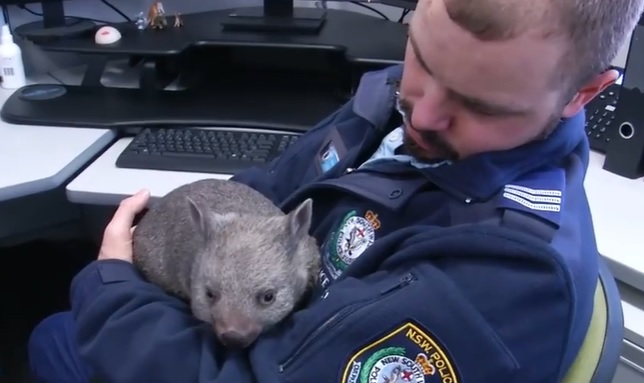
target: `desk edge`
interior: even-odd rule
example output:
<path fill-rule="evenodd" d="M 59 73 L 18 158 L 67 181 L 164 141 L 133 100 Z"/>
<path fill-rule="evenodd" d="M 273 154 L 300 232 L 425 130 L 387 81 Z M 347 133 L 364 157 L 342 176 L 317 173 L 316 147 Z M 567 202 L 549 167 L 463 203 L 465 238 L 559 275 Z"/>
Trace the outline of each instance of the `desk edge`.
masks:
<path fill-rule="evenodd" d="M 6 201 L 55 189 L 60 186 L 65 182 L 84 166 L 88 164 L 91 158 L 110 145 L 112 141 L 116 136 L 116 132 L 111 130 L 104 130 L 102 135 L 98 138 L 75 158 L 56 173 L 51 176 L 14 185 L 0 188 L 0 202 Z"/>

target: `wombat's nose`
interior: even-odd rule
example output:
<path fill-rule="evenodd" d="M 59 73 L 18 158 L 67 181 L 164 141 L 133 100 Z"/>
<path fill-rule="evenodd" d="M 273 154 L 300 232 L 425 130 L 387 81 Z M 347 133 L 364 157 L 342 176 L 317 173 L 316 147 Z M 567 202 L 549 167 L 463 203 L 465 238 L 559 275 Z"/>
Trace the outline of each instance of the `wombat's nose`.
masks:
<path fill-rule="evenodd" d="M 220 339 L 223 344 L 228 347 L 235 348 L 244 348 L 250 345 L 254 341 L 256 337 L 256 333 L 249 333 L 245 334 L 235 331 L 229 331 L 221 334 Z"/>

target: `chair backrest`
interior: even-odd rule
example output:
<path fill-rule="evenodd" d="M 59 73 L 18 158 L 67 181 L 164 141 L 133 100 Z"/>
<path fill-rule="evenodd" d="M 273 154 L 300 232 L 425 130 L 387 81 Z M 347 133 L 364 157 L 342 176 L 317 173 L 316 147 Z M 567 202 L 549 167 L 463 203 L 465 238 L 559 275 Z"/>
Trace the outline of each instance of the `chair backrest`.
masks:
<path fill-rule="evenodd" d="M 580 351 L 571 367 L 564 378 L 563 383 L 608 383 L 612 381 L 618 365 L 624 336 L 623 317 L 620 294 L 615 279 L 602 258 L 599 258 L 599 276 L 594 298 L 594 307 L 590 325 Z"/>

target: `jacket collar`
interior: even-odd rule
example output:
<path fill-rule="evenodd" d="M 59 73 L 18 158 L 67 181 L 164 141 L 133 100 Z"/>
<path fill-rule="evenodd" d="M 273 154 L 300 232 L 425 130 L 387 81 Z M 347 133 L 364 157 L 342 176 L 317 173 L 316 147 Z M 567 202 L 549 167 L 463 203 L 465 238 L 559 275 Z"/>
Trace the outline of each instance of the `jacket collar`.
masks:
<path fill-rule="evenodd" d="M 584 128 L 586 115 L 583 111 L 572 117 L 563 120 L 547 139 L 533 142 L 511 150 L 481 154 L 443 166 L 423 170 L 424 174 L 437 186 L 463 200 L 487 200 L 505 185 L 524 174 L 547 165 L 559 165 L 564 158 L 576 150 L 586 165 L 589 150 Z M 371 123 L 378 131 L 386 127 L 386 122 L 396 108 L 396 93 L 403 70 L 403 65 L 396 65 L 381 70 L 364 74 L 353 100 L 353 111 Z"/>
<path fill-rule="evenodd" d="M 587 159 L 589 149 L 584 130 L 585 120 L 585 113 L 582 111 L 569 119 L 564 119 L 547 139 L 533 142 L 511 150 L 485 153 L 477 155 L 442 166 L 423 170 L 424 174 L 434 183 L 442 189 L 453 194 L 466 201 L 475 200 L 488 200 L 505 185 L 510 183 L 518 177 L 529 172 L 549 165 L 560 166 L 565 158 L 576 150 L 581 151 L 580 156 Z"/>

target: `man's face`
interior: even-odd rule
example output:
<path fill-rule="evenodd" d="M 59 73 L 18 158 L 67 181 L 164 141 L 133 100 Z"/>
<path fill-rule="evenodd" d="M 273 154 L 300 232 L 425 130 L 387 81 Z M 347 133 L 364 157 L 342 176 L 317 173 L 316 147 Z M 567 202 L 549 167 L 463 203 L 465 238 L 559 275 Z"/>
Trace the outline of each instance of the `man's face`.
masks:
<path fill-rule="evenodd" d="M 400 92 L 403 108 L 407 110 L 409 119 L 405 129 L 405 142 L 409 151 L 417 157 L 425 159 L 451 159 L 464 158 L 478 153 L 510 149 L 540 138 L 555 127 L 564 113 L 565 102 L 562 98 L 562 90 L 552 86 L 552 75 L 566 47 L 564 41 L 544 40 L 537 37 L 522 36 L 506 41 L 480 41 L 450 20 L 442 0 L 420 0 L 410 25 Z"/>

